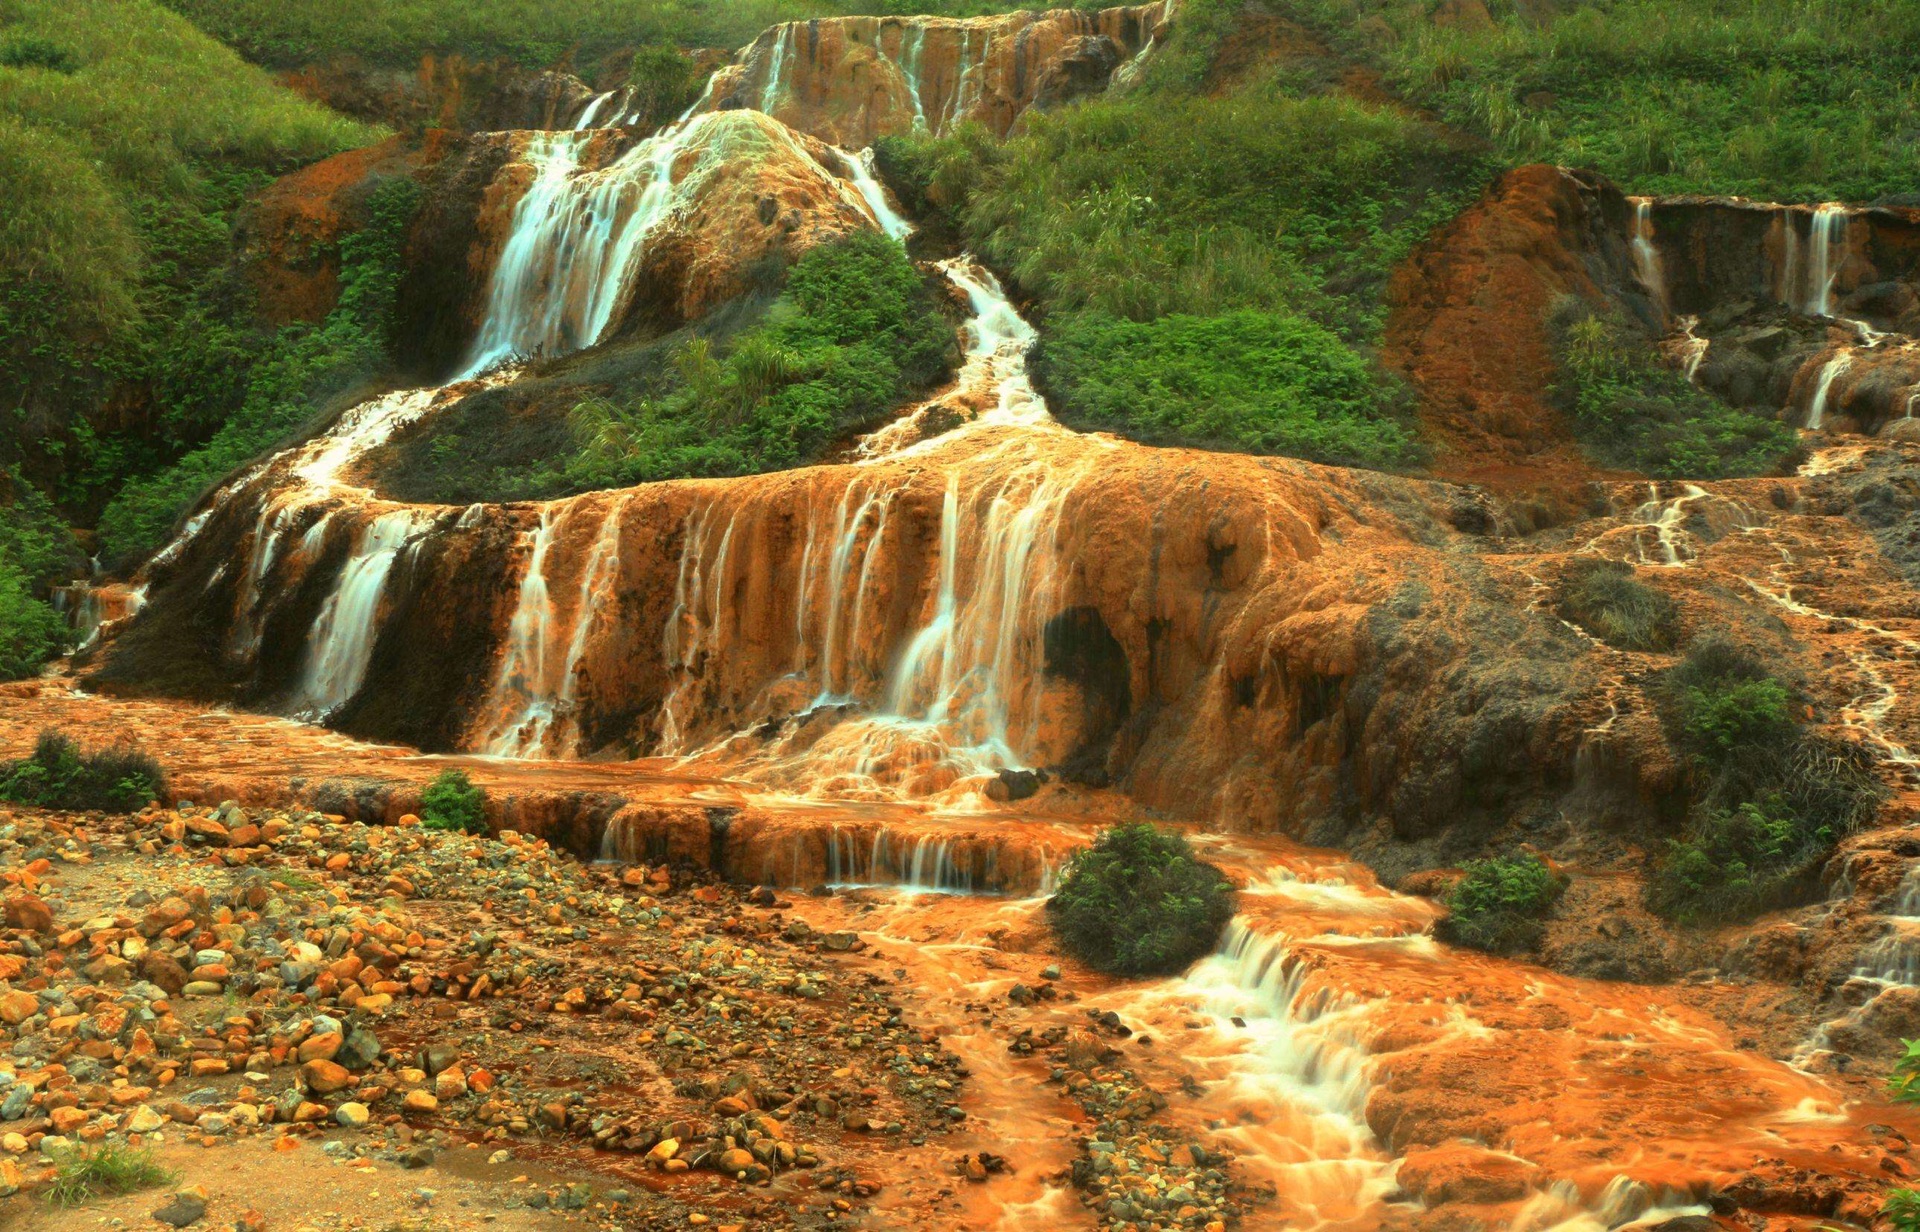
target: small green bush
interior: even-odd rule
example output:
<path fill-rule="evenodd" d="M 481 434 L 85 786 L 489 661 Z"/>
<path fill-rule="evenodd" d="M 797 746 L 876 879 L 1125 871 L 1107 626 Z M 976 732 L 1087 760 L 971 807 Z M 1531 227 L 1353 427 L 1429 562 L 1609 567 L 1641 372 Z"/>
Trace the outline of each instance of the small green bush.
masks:
<path fill-rule="evenodd" d="M 1901 1039 L 1905 1049 L 1904 1055 L 1896 1062 L 1888 1079 L 1889 1094 L 1897 1101 L 1909 1103 L 1920 1103 L 1920 1040 Z"/>
<path fill-rule="evenodd" d="M 1169 974 L 1212 951 L 1234 911 L 1232 885 L 1217 867 L 1198 860 L 1184 836 L 1143 822 L 1112 827 L 1071 858 L 1059 888 L 1047 905 L 1048 923 L 1070 953 L 1099 971 L 1121 975 Z"/>
<path fill-rule="evenodd" d="M 1536 946 L 1543 931 L 1542 922 L 1564 890 L 1565 882 L 1532 854 L 1509 858 L 1503 857 L 1471 862 L 1445 901 L 1450 913 L 1437 931 L 1445 940 L 1497 953 L 1508 953 Z"/>
<path fill-rule="evenodd" d="M 1674 648 L 1678 633 L 1678 609 L 1666 594 L 1637 581 L 1632 565 L 1604 558 L 1584 557 L 1571 562 L 1559 580 L 1557 599 L 1560 615 L 1607 644 L 1623 650 L 1646 652 L 1668 652 Z"/>
<path fill-rule="evenodd" d="M 1721 478 L 1779 472 L 1797 449 L 1797 433 L 1779 421 L 1727 405 L 1700 390 L 1662 361 L 1651 345 L 1620 320 L 1595 314 L 1588 305 L 1570 298 L 1556 305 L 1550 321 L 1557 340 L 1559 372 L 1553 395 L 1588 451 L 1601 463 L 1661 478 Z"/>
<path fill-rule="evenodd" d="M 63 1158 L 57 1166 L 55 1180 L 48 1193 L 49 1203 L 63 1207 L 76 1206 L 98 1197 L 119 1195 L 173 1183 L 178 1174 L 160 1165 L 150 1150 L 103 1142 L 98 1146 L 74 1151 Z"/>
<path fill-rule="evenodd" d="M 1855 744 L 1827 739 L 1805 729 L 1796 714 L 1801 704 L 1790 689 L 1752 656 L 1722 637 L 1697 639 L 1656 692 L 1668 738 L 1689 757 L 1690 812 L 1684 835 L 1670 841 L 1648 884 L 1647 899 L 1652 909 L 1684 922 L 1736 918 L 1791 900 L 1836 843 L 1872 818 L 1885 794 L 1868 753 Z"/>
<path fill-rule="evenodd" d="M 42 731 L 30 758 L 0 765 L 0 800 L 44 808 L 131 813 L 164 794 L 166 778 L 159 764 L 151 757 L 126 744 L 85 752 L 65 734 L 51 728 Z"/>
<path fill-rule="evenodd" d="M 485 812 L 486 794 L 484 789 L 474 784 L 462 770 L 448 768 L 436 776 L 422 794 L 421 814 L 423 825 L 428 829 L 459 832 L 476 835 L 486 835 Z"/>

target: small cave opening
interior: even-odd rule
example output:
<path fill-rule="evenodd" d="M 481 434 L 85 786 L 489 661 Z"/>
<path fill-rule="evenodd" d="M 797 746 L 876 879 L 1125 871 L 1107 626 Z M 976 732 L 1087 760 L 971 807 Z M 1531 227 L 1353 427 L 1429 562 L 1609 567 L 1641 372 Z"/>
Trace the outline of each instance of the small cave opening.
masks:
<path fill-rule="evenodd" d="M 1106 755 L 1115 735 L 1131 714 L 1130 669 L 1125 651 L 1095 607 L 1083 606 L 1065 610 L 1050 619 L 1043 629 L 1044 670 L 1049 676 L 1069 681 L 1079 687 L 1086 709 L 1080 745 L 1057 769 L 1064 778 L 1097 786 L 1106 786 Z"/>

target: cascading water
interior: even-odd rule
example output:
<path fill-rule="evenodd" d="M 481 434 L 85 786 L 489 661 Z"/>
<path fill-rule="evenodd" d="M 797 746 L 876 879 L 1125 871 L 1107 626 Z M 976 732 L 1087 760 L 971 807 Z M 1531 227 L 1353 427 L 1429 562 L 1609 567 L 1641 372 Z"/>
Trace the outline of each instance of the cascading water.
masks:
<path fill-rule="evenodd" d="M 1807 280 L 1803 311 L 1816 316 L 1832 316 L 1832 292 L 1838 269 L 1832 257 L 1834 244 L 1843 240 L 1847 221 L 1846 206 L 1831 203 L 1818 206 L 1814 212 L 1810 226 Z"/>
<path fill-rule="evenodd" d="M 352 554 L 314 624 L 303 674 L 292 699 L 292 711 L 306 718 L 325 719 L 356 695 L 365 679 L 375 644 L 379 611 L 391 571 L 409 540 L 420 527 L 421 515 L 414 509 L 398 509 L 379 515 L 363 529 Z"/>
<path fill-rule="evenodd" d="M 1636 197 L 1631 199 L 1634 206 L 1634 223 L 1630 245 L 1636 277 L 1663 317 L 1667 314 L 1667 294 L 1660 254 L 1653 241 L 1652 198 Z"/>
<path fill-rule="evenodd" d="M 1842 348 L 1833 355 L 1821 369 L 1809 406 L 1805 427 L 1812 432 L 1822 430 L 1832 388 L 1836 380 L 1850 368 L 1855 354 L 1851 348 Z"/>

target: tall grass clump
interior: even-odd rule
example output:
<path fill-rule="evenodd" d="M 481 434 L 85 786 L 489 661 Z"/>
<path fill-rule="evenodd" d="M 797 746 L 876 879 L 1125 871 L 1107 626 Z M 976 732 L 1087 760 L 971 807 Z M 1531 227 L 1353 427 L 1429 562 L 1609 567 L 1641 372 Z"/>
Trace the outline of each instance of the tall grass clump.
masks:
<path fill-rule="evenodd" d="M 178 1174 L 161 1165 L 149 1149 L 139 1149 L 115 1143 L 102 1143 L 69 1152 L 60 1159 L 47 1197 L 51 1204 L 60 1207 L 77 1206 L 98 1197 L 114 1196 L 174 1183 Z"/>
<path fill-rule="evenodd" d="M 1643 652 L 1665 652 L 1673 650 L 1679 630 L 1678 608 L 1667 595 L 1637 580 L 1632 565 L 1604 558 L 1580 557 L 1568 563 L 1555 589 L 1559 614 L 1594 637 L 1618 649 Z"/>

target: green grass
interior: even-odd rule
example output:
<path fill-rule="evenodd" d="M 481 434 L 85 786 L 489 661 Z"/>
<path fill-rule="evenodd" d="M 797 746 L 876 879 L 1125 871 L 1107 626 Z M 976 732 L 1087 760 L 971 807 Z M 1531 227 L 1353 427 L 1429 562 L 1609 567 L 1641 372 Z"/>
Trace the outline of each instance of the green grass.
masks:
<path fill-rule="evenodd" d="M 1887 1190 L 1880 1214 L 1889 1224 L 1894 1232 L 1920 1232 L 1920 1191 L 1908 1188 L 1895 1187 Z"/>
<path fill-rule="evenodd" d="M 1234 896 L 1231 884 L 1218 868 L 1198 859 L 1183 835 L 1144 823 L 1132 823 L 1103 830 L 1092 845 L 1074 853 L 1057 890 L 1047 903 L 1047 921 L 1069 953 L 1097 970 L 1118 975 L 1170 974 L 1211 952 L 1233 913 Z"/>
<path fill-rule="evenodd" d="M 1913 190 L 1913 168 L 1920 157 L 1920 8 L 1904 0 L 1610 0 L 1547 7 L 1494 0 L 1492 27 L 1436 26 L 1424 6 L 1389 0 L 1289 0 L 1277 5 L 1307 20 L 1340 47 L 1379 66 L 1390 85 L 1450 123 L 1485 135 L 1508 160 L 1594 167 L 1640 193 L 1711 192 L 1795 201 L 1860 200 Z"/>
<path fill-rule="evenodd" d="M 1621 319 L 1596 314 L 1586 305 L 1569 297 L 1554 308 L 1550 325 L 1555 337 L 1559 372 L 1552 395 L 1587 451 L 1599 463 L 1660 478 L 1713 479 L 1780 472 L 1797 453 L 1798 435 L 1786 424 L 1722 402 L 1700 390 L 1662 361 L 1649 342 Z"/>
<path fill-rule="evenodd" d="M 1667 595 L 1636 580 L 1633 565 L 1604 558 L 1577 558 L 1566 567 L 1555 589 L 1559 614 L 1598 639 L 1618 649 L 1645 652 L 1665 652 L 1673 649 L 1678 635 L 1679 617 L 1676 605 Z"/>
<path fill-rule="evenodd" d="M 1566 886 L 1537 856 L 1527 855 L 1473 861 L 1466 866 L 1464 877 L 1456 884 L 1445 901 L 1450 913 L 1438 931 L 1445 939 L 1464 945 L 1499 953 L 1508 953 L 1536 945 L 1542 932 L 1542 922 Z"/>
<path fill-rule="evenodd" d="M 1140 323 L 1095 312 L 1065 314 L 1045 335 L 1034 370 L 1051 396 L 1058 419 L 1081 429 L 1112 431 L 1149 444 L 1198 445 L 1249 453 L 1282 454 L 1338 464 L 1387 467 L 1407 464 L 1417 453 L 1412 433 L 1401 420 L 1383 415 L 1376 375 L 1362 358 L 1327 329 L 1289 313 L 1244 309 L 1217 316 L 1171 315 Z"/>
<path fill-rule="evenodd" d="M 569 59 L 582 62 L 656 42 L 734 48 L 750 41 L 768 26 L 787 21 L 860 12 L 961 15 L 1010 10 L 1025 5 L 961 0 L 880 0 L 583 0 L 557 5 L 539 0 L 382 0 L 377 5 L 337 0 L 167 0 L 170 6 L 256 60 L 277 66 L 296 66 L 347 56 L 390 67 L 413 67 L 425 54 L 459 54 L 472 59 L 506 58 L 528 67 L 548 67 Z"/>
<path fill-rule="evenodd" d="M 1872 756 L 1855 744 L 1828 739 L 1803 726 L 1804 703 L 1760 661 L 1723 639 L 1698 639 L 1657 688 L 1667 738 L 1689 759 L 1689 812 L 1684 831 L 1657 860 L 1648 887 L 1649 904 L 1684 923 L 1743 917 L 1793 899 L 1839 841 L 1872 819 L 1886 793 L 1873 772 Z"/>
<path fill-rule="evenodd" d="M 1040 374 L 1059 418 L 1154 443 L 1206 445 L 1381 466 L 1407 465 L 1415 453 L 1402 390 L 1370 357 L 1384 321 L 1384 288 L 1390 272 L 1422 238 L 1479 192 L 1491 170 L 1416 117 L 1336 94 L 1300 94 L 1296 82 L 1268 73 L 1218 95 L 1195 96 L 1182 81 L 1029 117 L 1022 133 L 1003 143 L 968 128 L 940 140 L 897 138 L 881 142 L 881 167 L 909 204 L 985 256 L 1035 308 L 1042 334 Z"/>
<path fill-rule="evenodd" d="M 150 471 L 206 437 L 230 412 L 258 341 L 249 297 L 228 270 L 232 211 L 268 176 L 378 137 L 380 132 L 305 102 L 180 17 L 149 0 L 0 0 L 0 467 L 16 465 L 84 522 L 129 475 Z M 139 427 L 96 428 L 93 416 L 112 403 Z"/>
<path fill-rule="evenodd" d="M 60 731 L 49 729 L 42 731 L 32 754 L 23 760 L 0 764 L 0 800 L 46 808 L 133 813 L 165 792 L 165 775 L 155 759 L 126 744 L 86 752 Z"/>
<path fill-rule="evenodd" d="M 48 1193 L 49 1203 L 62 1207 L 77 1206 L 97 1197 L 112 1196 L 170 1184 L 177 1180 L 177 1173 L 160 1165 L 150 1151 L 109 1143 L 67 1154 L 57 1166 L 55 1179 Z"/>
<path fill-rule="evenodd" d="M 36 675 L 46 662 L 64 650 L 67 631 L 64 622 L 47 601 L 49 587 L 84 570 L 85 557 L 68 528 L 45 496 L 25 481 L 16 468 L 0 468 L 0 681 Z"/>

